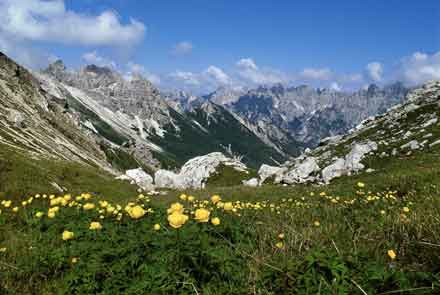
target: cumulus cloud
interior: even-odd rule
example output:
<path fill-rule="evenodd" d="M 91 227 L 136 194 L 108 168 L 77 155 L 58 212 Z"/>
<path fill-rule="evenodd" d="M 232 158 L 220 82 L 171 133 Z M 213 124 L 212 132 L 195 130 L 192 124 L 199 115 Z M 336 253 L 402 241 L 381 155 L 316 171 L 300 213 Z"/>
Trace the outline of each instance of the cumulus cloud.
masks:
<path fill-rule="evenodd" d="M 184 41 L 180 42 L 173 47 L 172 51 L 171 51 L 173 55 L 186 55 L 191 53 L 193 49 L 193 45 L 191 42 L 187 41 Z"/>
<path fill-rule="evenodd" d="M 370 81 L 377 82 L 378 82 L 382 81 L 383 77 L 383 66 L 381 63 L 377 62 L 372 62 L 368 64 L 367 65 L 365 69 L 367 77 Z"/>
<path fill-rule="evenodd" d="M 133 77 L 138 75 L 143 77 L 148 80 L 152 83 L 156 85 L 157 85 L 161 84 L 161 80 L 160 76 L 150 72 L 146 70 L 146 68 L 142 65 L 132 62 L 128 62 L 126 66 L 127 67 L 127 71 L 124 76 L 127 80 L 129 80 L 133 79 Z"/>
<path fill-rule="evenodd" d="M 224 84 L 222 85 L 230 84 L 231 82 L 231 80 L 229 76 L 221 69 L 215 66 L 210 65 L 207 69 L 206 69 L 204 73 L 207 78 L 213 80 L 214 84 Z"/>
<path fill-rule="evenodd" d="M 67 10 L 63 0 L 2 0 L 0 3 L 0 34 L 13 37 L 18 39 L 30 41 L 45 41 L 68 44 L 76 44 L 98 46 L 110 46 L 125 47 L 134 45 L 142 40 L 145 32 L 145 28 L 144 24 L 134 19 L 130 19 L 128 24 L 122 24 L 118 16 L 115 12 L 107 10 L 98 15 L 89 15 Z"/>
<path fill-rule="evenodd" d="M 94 64 L 100 66 L 106 66 L 112 68 L 116 68 L 116 64 L 115 62 L 111 60 L 98 55 L 97 51 L 95 51 L 91 52 L 83 53 L 82 58 L 86 63 L 90 64 Z"/>
<path fill-rule="evenodd" d="M 175 80 L 176 82 L 180 82 L 188 86 L 198 86 L 201 84 L 200 77 L 199 78 L 197 74 L 190 72 L 177 70 L 175 71 L 169 75 L 170 78 Z"/>
<path fill-rule="evenodd" d="M 332 73 L 331 69 L 325 68 L 306 68 L 300 73 L 300 77 L 307 80 L 318 80 L 325 81 L 331 79 Z"/>
<path fill-rule="evenodd" d="M 440 80 L 440 51 L 431 55 L 425 53 L 419 52 L 415 52 L 409 57 L 403 58 L 400 63 L 397 69 L 395 75 L 397 80 L 401 80 L 410 85 L 417 85 L 430 80 Z"/>
<path fill-rule="evenodd" d="M 267 69 L 260 69 L 252 58 L 244 58 L 239 60 L 236 64 L 237 70 L 238 70 L 238 74 L 244 83 L 250 83 L 255 85 L 266 84 L 273 84 L 286 82 L 287 80 L 284 74 L 278 71 Z"/>
<path fill-rule="evenodd" d="M 335 91 L 339 91 L 338 92 L 342 90 L 342 87 L 336 82 L 332 82 L 330 86 L 330 90 L 331 89 Z"/>

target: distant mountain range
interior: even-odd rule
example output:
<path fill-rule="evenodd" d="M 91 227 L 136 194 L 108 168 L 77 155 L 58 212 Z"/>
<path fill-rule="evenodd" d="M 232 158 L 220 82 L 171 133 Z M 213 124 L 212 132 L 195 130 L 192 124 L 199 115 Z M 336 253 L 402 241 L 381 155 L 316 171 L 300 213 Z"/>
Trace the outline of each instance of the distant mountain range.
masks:
<path fill-rule="evenodd" d="M 315 146 L 322 138 L 345 132 L 367 117 L 381 113 L 390 107 L 403 101 L 408 90 L 400 83 L 380 88 L 372 84 L 366 89 L 351 93 L 338 92 L 326 89 L 314 89 L 307 86 L 289 87 L 278 85 L 253 89 L 230 88 L 224 87 L 206 96 L 196 96 L 183 92 L 161 92 L 150 82 L 138 74 L 127 78 L 111 68 L 88 65 L 76 71 L 67 69 L 61 61 L 56 61 L 43 71 L 29 72 L 1 54 L 2 77 L 0 76 L 1 104 L 0 115 L 11 119 L 0 127 L 1 140 L 12 146 L 30 149 L 34 140 L 40 148 L 31 147 L 40 153 L 63 158 L 75 158 L 79 161 L 104 167 L 108 170 L 120 170 L 142 166 L 154 171 L 160 167 L 170 168 L 177 167 L 193 157 L 216 151 L 240 158 L 251 167 L 257 167 L 262 163 L 277 164 L 299 154 L 304 148 Z M 56 147 L 62 141 L 68 148 Z M 52 143 L 53 138 L 58 138 L 56 146 Z M 36 112 L 40 117 L 32 116 Z"/>

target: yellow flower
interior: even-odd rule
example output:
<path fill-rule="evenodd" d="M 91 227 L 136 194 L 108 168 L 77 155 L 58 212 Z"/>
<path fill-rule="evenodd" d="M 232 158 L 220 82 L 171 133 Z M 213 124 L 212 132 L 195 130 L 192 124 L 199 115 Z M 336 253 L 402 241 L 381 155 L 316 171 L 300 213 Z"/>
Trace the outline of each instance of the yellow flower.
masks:
<path fill-rule="evenodd" d="M 394 250 L 388 250 L 387 255 L 388 253 L 388 255 L 393 261 L 396 257 L 396 252 L 395 254 Z"/>
<path fill-rule="evenodd" d="M 78 262 L 79 258 L 75 257 L 74 256 L 71 260 L 72 265 L 73 264 L 76 264 Z"/>
<path fill-rule="evenodd" d="M 193 218 L 199 222 L 207 222 L 209 221 L 210 211 L 205 209 L 197 209 L 195 212 L 195 218 Z"/>
<path fill-rule="evenodd" d="M 318 221 L 314 221 L 314 225 L 317 227 L 319 227 L 320 226 L 320 222 Z"/>
<path fill-rule="evenodd" d="M 215 204 L 219 202 L 220 200 L 221 202 L 221 197 L 218 195 L 213 195 L 211 198 L 211 202 Z"/>
<path fill-rule="evenodd" d="M 38 218 L 41 218 L 44 214 L 44 213 L 39 211 L 40 212 L 38 212 L 34 215 Z"/>
<path fill-rule="evenodd" d="M 187 195 L 185 194 L 181 194 L 179 198 L 183 201 L 186 201 L 187 199 Z"/>
<path fill-rule="evenodd" d="M 86 210 L 91 210 L 95 208 L 95 204 L 91 203 L 86 203 L 85 205 L 84 203 L 83 209 Z"/>
<path fill-rule="evenodd" d="M 278 236 L 279 239 L 284 239 L 285 237 L 284 233 L 280 233 Z"/>
<path fill-rule="evenodd" d="M 183 214 L 184 210 L 184 208 L 182 204 L 178 203 L 173 203 L 168 210 L 167 209 L 168 214 L 176 213 L 180 213 Z"/>
<path fill-rule="evenodd" d="M 188 219 L 188 216 L 178 212 L 173 212 L 172 214 L 168 216 L 168 220 L 171 227 L 178 229 L 179 228 L 184 224 L 185 224 Z"/>
<path fill-rule="evenodd" d="M 138 219 L 142 217 L 146 214 L 146 212 L 141 206 L 137 205 L 138 206 L 131 207 L 128 211 L 129 214 L 131 218 L 136 219 Z"/>
<path fill-rule="evenodd" d="M 410 212 L 410 209 L 407 207 L 403 207 L 403 211 L 406 213 Z"/>
<path fill-rule="evenodd" d="M 223 209 L 226 211 L 232 211 L 230 210 L 234 209 L 232 202 L 226 202 L 225 204 L 224 202 Z"/>
<path fill-rule="evenodd" d="M 364 188 L 365 186 L 366 185 L 362 182 L 358 182 L 357 185 L 359 188 Z"/>
<path fill-rule="evenodd" d="M 5 208 L 9 208 L 11 205 L 12 201 L 10 200 L 6 201 L 5 199 L 3 202 L 2 200 L 2 204 Z"/>
<path fill-rule="evenodd" d="M 276 247 L 280 249 L 283 249 L 284 247 L 284 243 L 283 242 L 279 242 L 275 244 Z"/>
<path fill-rule="evenodd" d="M 211 219 L 211 223 L 216 226 L 220 224 L 220 219 L 217 217 Z"/>
<path fill-rule="evenodd" d="M 55 212 L 49 211 L 47 215 L 49 219 L 50 218 L 51 219 L 55 217 L 56 216 Z"/>
<path fill-rule="evenodd" d="M 19 208 L 17 207 L 15 207 L 11 210 L 16 213 L 17 212 L 19 211 Z"/>
<path fill-rule="evenodd" d="M 187 199 L 189 202 L 193 202 L 195 199 L 195 197 L 190 195 L 190 197 L 189 195 Z"/>
<path fill-rule="evenodd" d="M 382 210 L 379 212 L 383 215 L 386 213 L 385 210 Z"/>
<path fill-rule="evenodd" d="M 90 230 L 100 230 L 102 229 L 102 225 L 98 222 L 91 222 L 90 226 L 89 227 Z"/>
<path fill-rule="evenodd" d="M 153 228 L 154 228 L 155 231 L 159 231 L 161 227 L 160 224 L 155 224 Z"/>
<path fill-rule="evenodd" d="M 62 239 L 65 241 L 70 240 L 74 238 L 74 233 L 70 231 L 65 230 L 62 234 Z"/>
<path fill-rule="evenodd" d="M 2 247 L 1 249 L 0 247 L 0 253 L 6 252 L 7 248 L 6 247 Z"/>

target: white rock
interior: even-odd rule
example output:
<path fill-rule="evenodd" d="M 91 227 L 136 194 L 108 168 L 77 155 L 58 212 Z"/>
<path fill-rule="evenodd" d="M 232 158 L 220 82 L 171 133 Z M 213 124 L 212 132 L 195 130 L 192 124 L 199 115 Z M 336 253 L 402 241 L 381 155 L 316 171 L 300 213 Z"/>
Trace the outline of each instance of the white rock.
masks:
<path fill-rule="evenodd" d="M 421 126 L 424 128 L 425 128 L 432 125 L 437 123 L 438 121 L 438 119 L 437 118 L 433 118 L 429 120 Z"/>
<path fill-rule="evenodd" d="M 357 171 L 364 169 L 364 165 L 361 162 L 365 155 L 373 151 L 377 150 L 378 147 L 376 142 L 371 141 L 367 141 L 367 142 L 363 144 L 359 144 L 357 143 L 353 146 L 351 151 L 346 155 L 345 160 L 345 165 L 347 169 L 347 170 L 356 172 Z"/>
<path fill-rule="evenodd" d="M 336 160 L 331 164 L 323 169 L 321 173 L 322 174 L 322 178 L 325 183 L 329 183 L 330 180 L 334 178 L 342 176 L 342 175 L 346 174 L 345 160 L 341 158 L 339 158 Z"/>
<path fill-rule="evenodd" d="M 289 171 L 283 176 L 282 181 L 288 183 L 288 184 L 297 183 L 302 183 L 306 182 L 310 180 L 309 177 L 312 173 L 319 170 L 320 169 L 318 165 L 315 157 L 308 157 L 303 160 L 303 161 L 296 165 L 295 165 L 293 169 Z"/>
<path fill-rule="evenodd" d="M 251 179 L 243 181 L 243 185 L 251 187 L 255 187 L 259 186 L 259 180 L 256 178 L 251 178 Z"/>
<path fill-rule="evenodd" d="M 280 177 L 287 169 L 286 167 L 279 167 L 263 164 L 260 168 L 258 172 L 258 173 L 260 180 L 260 184 L 261 184 L 267 179 L 273 176 L 275 176 L 275 180 L 278 180 L 279 183 Z M 274 182 L 277 183 L 277 181 Z"/>
<path fill-rule="evenodd" d="M 7 119 L 14 127 L 18 128 L 20 128 L 24 127 L 24 121 L 25 119 L 23 114 L 16 110 L 12 109 L 9 112 L 9 116 L 8 114 Z"/>
<path fill-rule="evenodd" d="M 136 168 L 138 169 L 131 169 L 126 171 L 124 175 L 117 177 L 117 179 L 124 180 L 129 180 L 131 184 L 136 184 L 141 188 L 144 190 L 150 190 L 154 188 L 153 182 L 153 178 L 148 174 L 141 168 Z"/>
<path fill-rule="evenodd" d="M 155 182 L 156 186 L 169 188 L 180 189 L 194 188 L 197 189 L 204 188 L 207 180 L 211 175 L 215 173 L 218 166 L 222 165 L 227 166 L 244 173 L 248 173 L 246 165 L 237 160 L 229 158 L 219 152 L 215 152 L 207 155 L 196 157 L 186 162 L 183 166 L 179 174 L 165 170 L 160 170 L 155 173 Z"/>
<path fill-rule="evenodd" d="M 420 148 L 420 145 L 417 140 L 413 140 L 405 144 L 400 147 L 402 149 L 410 148 L 411 150 L 415 150 Z"/>
<path fill-rule="evenodd" d="M 437 140 L 433 142 L 430 144 L 429 143 L 429 147 L 432 147 L 436 145 L 440 144 L 440 139 L 438 140 Z"/>
<path fill-rule="evenodd" d="M 155 186 L 161 188 L 183 189 L 184 189 L 184 187 L 180 175 L 175 173 L 171 171 L 161 169 L 161 170 L 156 171 L 154 178 Z"/>

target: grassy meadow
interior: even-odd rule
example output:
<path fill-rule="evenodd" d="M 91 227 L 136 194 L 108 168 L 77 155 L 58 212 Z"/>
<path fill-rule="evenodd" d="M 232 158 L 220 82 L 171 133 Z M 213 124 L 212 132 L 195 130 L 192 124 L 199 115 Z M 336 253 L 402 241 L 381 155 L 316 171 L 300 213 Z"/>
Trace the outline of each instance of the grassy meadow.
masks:
<path fill-rule="evenodd" d="M 167 190 L 165 195 L 138 194 L 134 187 L 95 170 L 70 164 L 45 161 L 25 161 L 22 155 L 1 149 L 0 176 L 0 294 L 436 294 L 440 289 L 440 167 L 439 150 L 380 160 L 366 159 L 376 171 L 338 179 L 326 186 L 308 185 L 286 186 L 264 185 L 258 189 L 232 185 L 232 176 L 218 177 L 204 190 L 179 192 Z M 49 183 L 54 179 L 69 191 L 58 193 Z"/>

